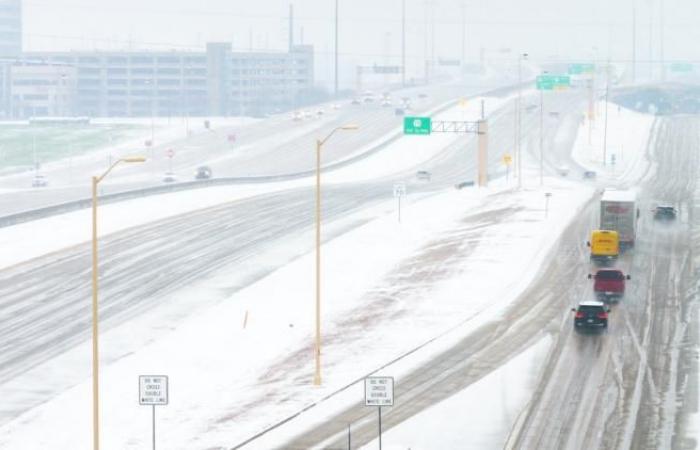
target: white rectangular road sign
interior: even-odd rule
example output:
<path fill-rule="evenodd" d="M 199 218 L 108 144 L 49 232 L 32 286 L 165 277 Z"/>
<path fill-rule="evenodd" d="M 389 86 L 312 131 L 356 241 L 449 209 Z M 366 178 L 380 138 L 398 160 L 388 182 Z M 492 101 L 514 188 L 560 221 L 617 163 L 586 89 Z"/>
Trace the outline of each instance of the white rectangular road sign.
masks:
<path fill-rule="evenodd" d="M 393 406 L 393 393 L 394 381 L 393 377 L 369 377 L 365 379 L 365 406 Z"/>
<path fill-rule="evenodd" d="M 394 197 L 402 197 L 406 195 L 406 185 L 403 183 L 395 183 L 393 187 L 393 191 Z"/>
<path fill-rule="evenodd" d="M 139 378 L 139 403 L 142 405 L 168 405 L 168 377 L 163 375 L 141 375 Z"/>

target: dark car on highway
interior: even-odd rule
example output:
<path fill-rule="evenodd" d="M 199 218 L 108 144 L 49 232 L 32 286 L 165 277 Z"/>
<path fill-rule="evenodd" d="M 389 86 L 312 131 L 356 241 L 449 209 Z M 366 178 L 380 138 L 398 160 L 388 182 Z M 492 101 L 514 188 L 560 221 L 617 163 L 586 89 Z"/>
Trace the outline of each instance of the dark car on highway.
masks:
<path fill-rule="evenodd" d="M 574 327 L 576 330 L 597 329 L 603 330 L 607 329 L 609 308 L 602 302 L 598 301 L 584 301 L 579 303 L 578 308 L 572 308 L 572 311 L 575 312 L 574 321 Z"/>
<path fill-rule="evenodd" d="M 672 206 L 664 205 L 660 205 L 653 209 L 654 215 L 654 220 L 675 220 L 677 214 L 676 209 Z"/>
<path fill-rule="evenodd" d="M 206 166 L 201 166 L 196 169 L 195 175 L 195 179 L 207 179 L 211 178 L 212 174 L 212 172 L 210 168 Z"/>

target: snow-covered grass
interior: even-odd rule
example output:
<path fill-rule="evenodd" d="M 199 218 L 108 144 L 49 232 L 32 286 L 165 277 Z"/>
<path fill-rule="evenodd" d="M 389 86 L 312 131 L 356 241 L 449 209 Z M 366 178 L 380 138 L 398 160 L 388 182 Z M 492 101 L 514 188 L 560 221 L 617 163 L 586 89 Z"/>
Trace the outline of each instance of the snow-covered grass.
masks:
<path fill-rule="evenodd" d="M 620 107 L 613 103 L 607 103 L 608 114 L 607 132 L 605 126 L 605 102 L 600 102 L 597 106 L 597 110 L 603 112 L 593 121 L 586 119 L 579 128 L 579 137 L 576 142 L 572 156 L 577 163 L 602 175 L 604 179 L 639 180 L 649 169 L 649 163 L 646 159 L 644 150 L 650 138 L 651 127 L 654 121 L 654 116 L 640 113 Z"/>
<path fill-rule="evenodd" d="M 537 381 L 537 376 L 551 344 L 551 338 L 545 337 L 536 344 L 466 389 L 412 417 L 396 427 L 382 433 L 383 448 L 390 450 L 414 450 L 447 449 L 478 450 L 496 448 L 504 448 L 505 439 L 525 404 L 531 396 Z M 372 450 L 378 447 L 377 439 L 359 448 L 363 450 Z"/>
<path fill-rule="evenodd" d="M 70 125 L 8 124 L 0 124 L 0 131 L 3 137 L 0 152 L 0 168 L 17 167 L 33 167 L 35 162 L 45 163 L 71 157 L 77 157 L 89 152 L 105 147 L 121 144 L 126 141 L 131 140 L 148 132 L 150 135 L 150 129 L 136 124 L 114 124 L 91 125 L 77 124 Z"/>
<path fill-rule="evenodd" d="M 546 177 L 544 187 L 512 191 L 497 180 L 492 188 L 444 192 L 429 198 L 408 198 L 398 224 L 393 198 L 366 214 L 377 218 L 323 245 L 323 387 L 312 388 L 314 303 L 314 254 L 305 255 L 220 303 L 163 332 L 157 340 L 102 368 L 102 440 L 104 449 L 139 449 L 150 445 L 150 409 L 138 405 L 137 379 L 140 374 L 170 375 L 170 405 L 157 408 L 158 447 L 168 448 L 217 448 L 233 444 L 316 401 L 439 335 L 443 336 L 379 373 L 400 377 L 485 322 L 495 320 L 528 284 L 546 258 L 558 235 L 593 194 L 593 188 L 568 180 Z M 89 344 L 84 344 L 51 362 L 55 370 L 70 372 L 82 382 L 0 428 L 0 449 L 88 448 L 90 444 L 91 385 L 89 378 Z M 351 389 L 311 409 L 289 425 L 252 444 L 251 448 L 272 448 L 308 424 L 319 422 L 349 403 L 361 400 L 361 390 Z M 102 334 L 103 348 L 117 348 L 150 333 L 147 318 Z M 136 218 L 150 210 L 147 203 L 129 202 L 101 207 L 101 213 Z M 225 267 L 218 274 L 178 295 L 194 300 L 230 276 Z M 89 220 L 78 213 L 41 221 L 44 227 L 55 227 L 63 219 L 62 230 Z M 376 175 L 400 171 L 402 162 L 377 159 Z M 212 204 L 232 194 L 223 190 L 214 196 L 203 190 L 188 195 L 211 195 Z M 448 404 L 425 414 L 435 419 L 455 407 Z M 395 146 L 425 145 L 426 140 L 401 140 Z M 82 233 L 62 240 L 63 246 L 82 241 Z M 641 149 L 630 144 L 625 150 L 628 159 Z M 551 193 L 548 214 L 544 217 L 545 191 Z M 3 242 L 12 250 L 22 233 Z M 135 219 L 103 232 L 138 225 Z M 515 412 L 526 396 L 522 395 L 507 410 Z M 631 122 L 639 134 L 647 132 L 643 123 Z M 413 440 L 397 428 L 397 438 Z M 497 382 L 487 389 L 501 389 Z M 12 230 L 0 230 L 0 238 Z M 48 244 L 40 243 L 34 254 Z M 500 410 L 490 417 L 502 417 Z M 176 211 L 161 212 L 163 217 Z M 467 391 L 464 398 L 476 395 Z"/>
<path fill-rule="evenodd" d="M 313 255 L 306 255 L 212 309 L 200 313 L 163 338 L 102 370 L 103 434 L 107 449 L 140 448 L 148 443 L 149 410 L 138 406 L 135 381 L 140 373 L 168 373 L 172 384 L 170 405 L 158 409 L 161 445 L 168 447 L 201 448 L 232 443 L 381 366 L 382 362 L 398 356 L 468 317 L 459 334 L 465 333 L 485 320 L 493 320 L 514 296 L 523 289 L 543 258 L 554 243 L 548 228 L 562 229 L 592 192 L 563 184 L 548 187 L 556 196 L 569 201 L 551 204 L 548 219 L 544 217 L 542 191 L 519 192 L 480 190 L 453 191 L 408 205 L 401 225 L 392 212 L 324 245 L 324 332 L 327 339 L 324 368 L 326 384 L 320 389 L 311 388 L 312 352 L 303 350 L 309 346 L 313 324 Z M 1 431 L 0 442 L 9 449 L 21 441 L 27 449 L 50 445 L 59 448 L 81 448 L 89 444 L 90 431 L 80 424 L 89 422 L 90 384 L 88 380 L 24 415 Z M 462 259 L 456 254 L 454 264 L 438 280 L 412 281 L 411 295 L 396 299 L 402 304 L 383 306 L 371 293 L 392 292 L 396 282 L 420 268 L 424 254 L 452 244 L 459 248 L 464 239 L 474 239 L 475 250 L 470 258 Z M 366 310 L 379 317 L 359 333 L 347 329 L 343 319 Z M 474 217 L 503 209 L 514 209 L 507 222 L 482 229 L 490 221 Z M 118 330 L 102 334 L 103 348 L 119 347 Z M 381 321 L 382 312 L 406 316 L 402 320 Z M 73 418 L 68 424 L 59 417 L 69 409 Z M 89 354 L 87 344 L 70 355 Z M 531 254 L 533 259 L 513 258 L 513 254 Z M 39 425 L 44 431 L 40 436 L 30 430 Z M 465 292 L 468 285 L 470 299 L 454 293 Z M 505 280 L 499 274 L 519 274 Z M 287 357 L 296 353 L 300 357 L 288 362 Z M 131 326 L 132 340 L 139 329 Z M 189 294 L 196 297 L 197 286 Z M 233 414 L 235 421 L 224 420 Z"/>

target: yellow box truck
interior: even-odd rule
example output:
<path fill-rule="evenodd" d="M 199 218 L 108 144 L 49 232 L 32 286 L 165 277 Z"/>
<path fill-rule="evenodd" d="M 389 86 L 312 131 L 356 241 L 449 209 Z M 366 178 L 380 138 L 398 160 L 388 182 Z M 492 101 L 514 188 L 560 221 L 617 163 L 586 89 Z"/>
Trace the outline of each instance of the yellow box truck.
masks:
<path fill-rule="evenodd" d="M 591 250 L 591 259 L 595 262 L 603 262 L 613 260 L 617 258 L 619 254 L 619 235 L 617 231 L 611 230 L 593 230 L 588 244 Z"/>

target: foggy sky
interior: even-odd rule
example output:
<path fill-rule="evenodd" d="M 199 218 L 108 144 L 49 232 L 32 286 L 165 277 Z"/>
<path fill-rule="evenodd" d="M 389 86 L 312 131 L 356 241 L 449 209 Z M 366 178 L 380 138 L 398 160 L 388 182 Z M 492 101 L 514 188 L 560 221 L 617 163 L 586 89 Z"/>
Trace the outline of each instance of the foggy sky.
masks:
<path fill-rule="evenodd" d="M 651 59 L 660 58 L 659 20 L 660 0 L 591 0 L 585 1 L 551 0 L 406 0 L 406 55 L 408 73 L 419 73 L 426 57 L 460 59 L 462 51 L 462 4 L 466 13 L 466 59 L 476 61 L 482 47 L 487 58 L 514 59 L 517 52 L 528 52 L 534 60 L 545 60 L 557 56 L 571 60 L 596 59 L 628 60 L 632 59 L 632 9 L 635 2 L 637 13 L 637 60 L 648 60 L 650 55 L 650 18 L 651 22 Z M 24 50 L 133 49 L 202 49 L 206 41 L 231 41 L 237 50 L 259 49 L 284 50 L 288 44 L 288 11 L 290 0 L 24 0 Z M 401 0 L 339 0 L 341 84 L 348 84 L 356 64 L 399 64 L 401 52 Z M 300 42 L 302 31 L 304 43 L 315 45 L 317 60 L 317 78 L 323 82 L 333 78 L 332 57 L 334 46 L 334 0 L 295 0 L 295 41 Z M 700 52 L 696 43 L 700 37 L 700 0 L 664 0 L 664 56 L 666 60 L 700 60 Z"/>

